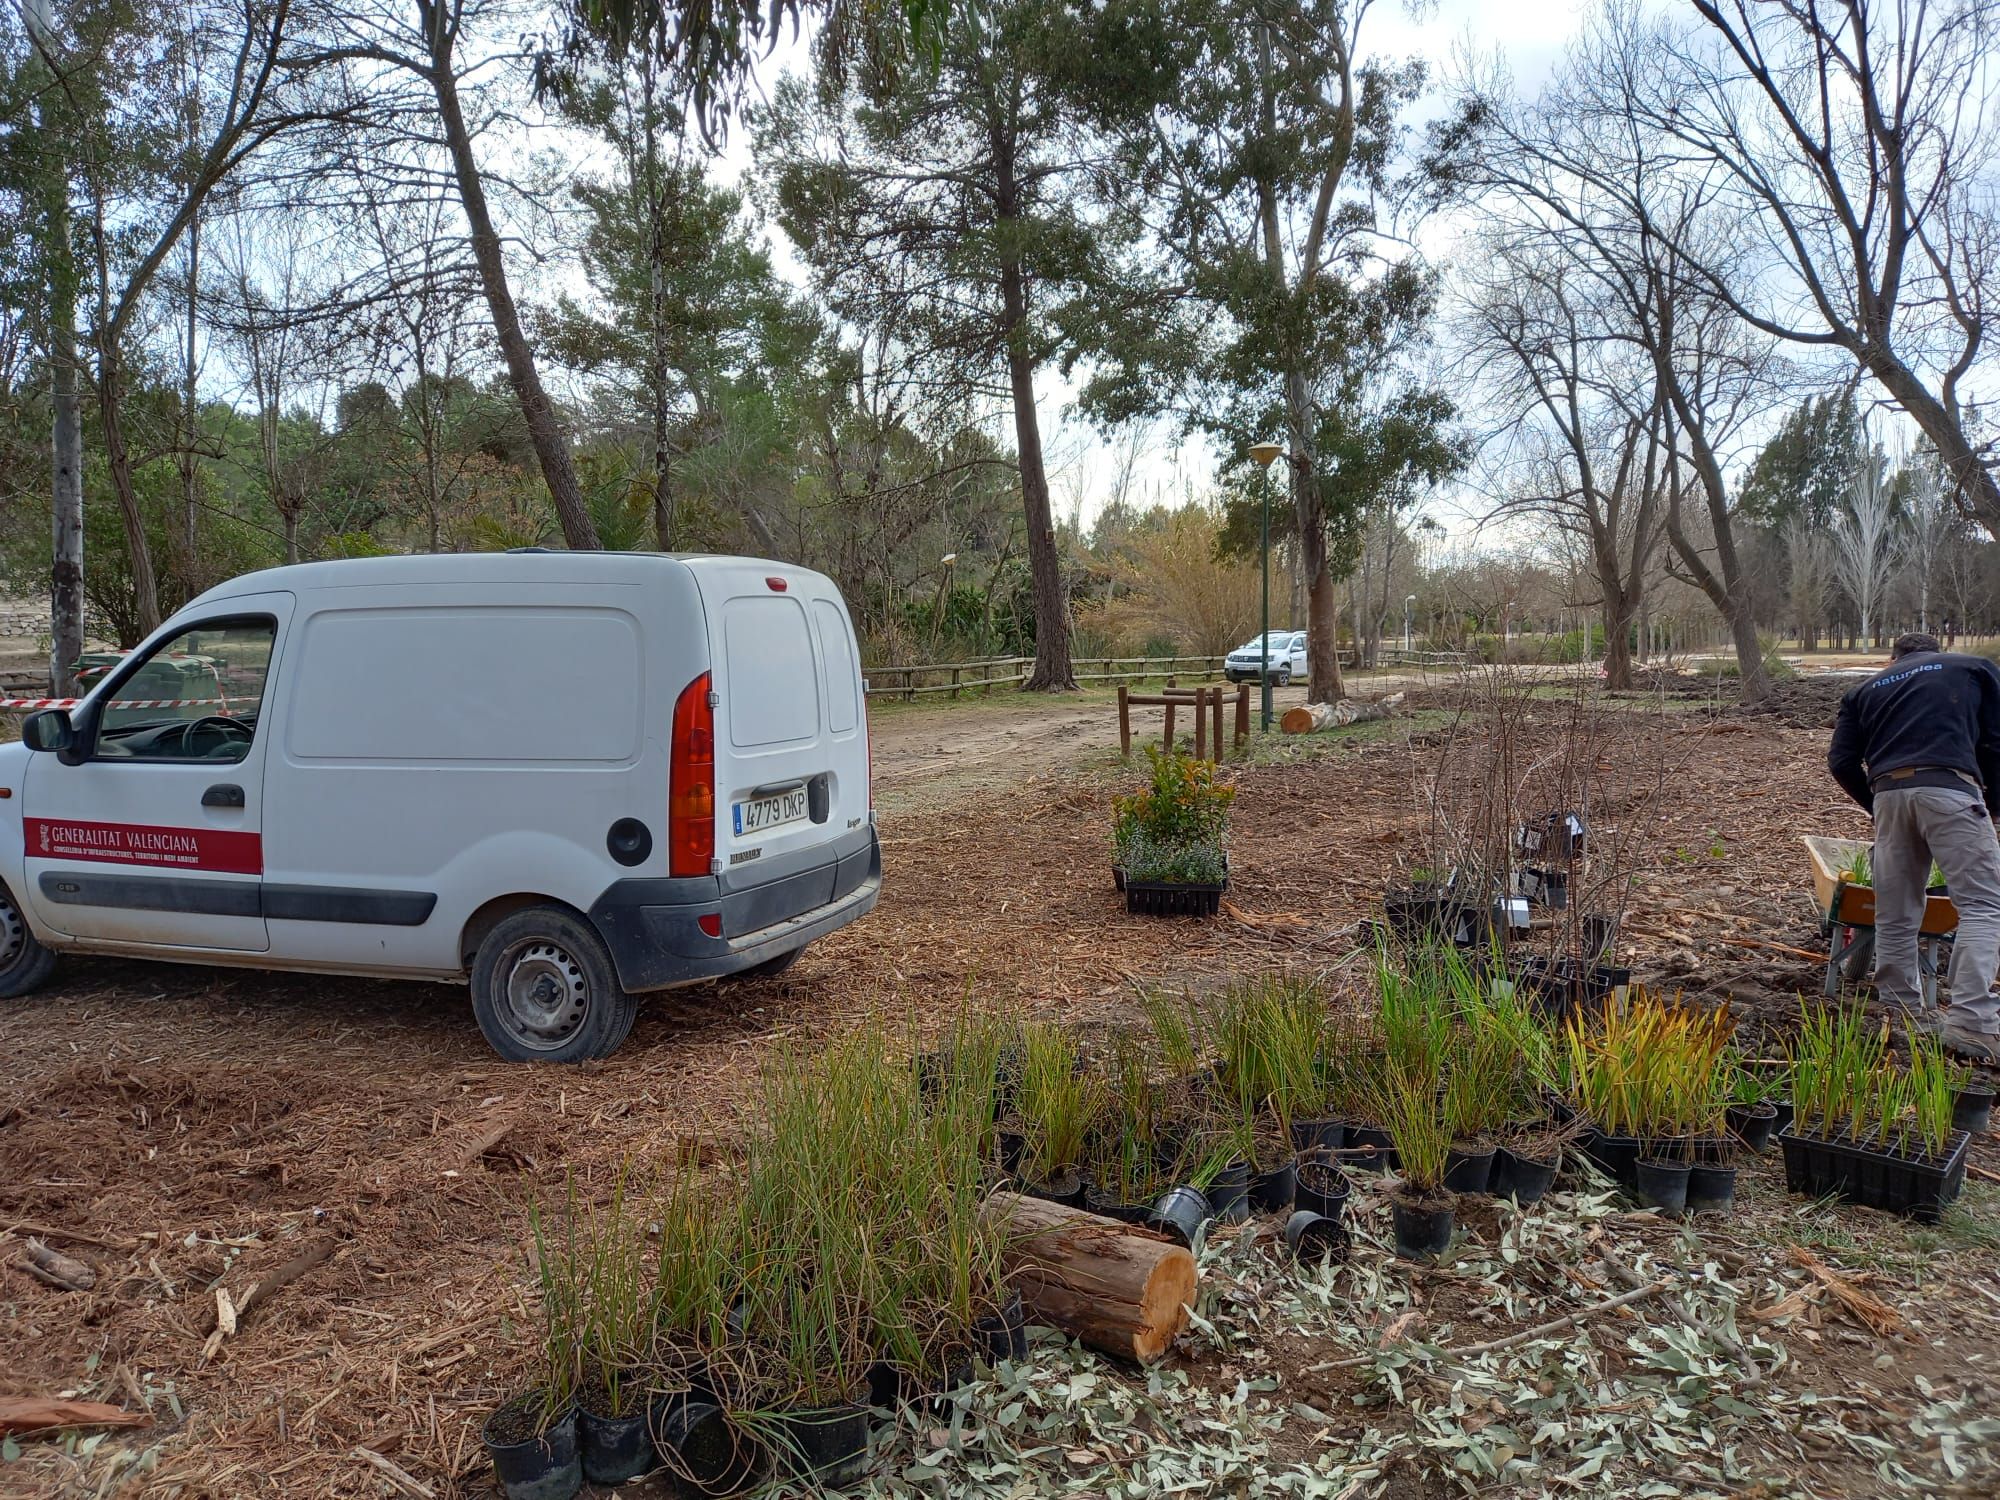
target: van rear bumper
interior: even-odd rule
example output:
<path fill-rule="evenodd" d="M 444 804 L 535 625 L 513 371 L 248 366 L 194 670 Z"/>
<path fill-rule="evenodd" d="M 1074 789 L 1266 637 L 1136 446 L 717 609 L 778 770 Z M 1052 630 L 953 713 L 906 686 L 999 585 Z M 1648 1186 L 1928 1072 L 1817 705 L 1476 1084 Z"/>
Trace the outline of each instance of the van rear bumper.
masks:
<path fill-rule="evenodd" d="M 613 882 L 590 908 L 588 915 L 611 952 L 621 987 L 630 993 L 655 990 L 735 973 L 783 955 L 866 914 L 875 905 L 881 886 L 881 853 L 873 826 L 865 826 L 833 842 L 778 860 L 752 878 L 740 871 L 718 877 L 636 878 Z M 698 925 L 702 917 L 720 918 L 721 936 L 711 936 Z"/>

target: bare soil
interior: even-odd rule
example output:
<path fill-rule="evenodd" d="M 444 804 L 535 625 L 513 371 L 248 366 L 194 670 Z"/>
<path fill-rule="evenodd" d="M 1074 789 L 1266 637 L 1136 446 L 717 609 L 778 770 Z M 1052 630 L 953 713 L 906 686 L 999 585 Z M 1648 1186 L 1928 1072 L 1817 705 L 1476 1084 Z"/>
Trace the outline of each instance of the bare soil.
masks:
<path fill-rule="evenodd" d="M 1281 965 L 1359 979 L 1358 925 L 1422 841 L 1435 733 L 1319 737 L 1238 767 L 1230 908 L 1212 922 L 1127 917 L 1106 870 L 1109 798 L 1137 775 L 1112 763 L 1117 725 L 1108 698 L 1081 704 L 1025 702 L 890 711 L 878 716 L 875 755 L 886 877 L 878 911 L 814 947 L 788 974 L 655 996 L 619 1055 L 581 1068 L 509 1067 L 490 1055 L 459 988 L 82 960 L 67 964 L 49 991 L 0 1006 L 0 1395 L 70 1394 L 152 1412 L 153 1426 L 95 1446 L 30 1440 L 0 1471 L 0 1495 L 372 1496 L 414 1493 L 361 1453 L 382 1455 L 435 1495 L 493 1494 L 477 1427 L 517 1386 L 532 1325 L 524 1249 L 527 1201 L 603 1191 L 623 1163 L 722 1154 L 752 1100 L 757 1066 L 779 1049 L 807 1048 L 871 1011 L 935 1023 L 963 998 L 1086 1019 L 1130 1017 L 1137 984 L 1190 984 Z M 1865 835 L 1866 822 L 1825 776 L 1823 729 L 1702 711 L 1635 716 L 1602 755 L 1660 786 L 1630 817 L 1644 820 L 1623 947 L 1643 980 L 1731 1002 L 1755 1025 L 1781 1030 L 1800 992 L 1817 992 L 1823 950 L 1799 834 Z M 1819 1304 L 1763 1334 L 1784 1341 L 1786 1390 L 1867 1395 L 1836 1418 L 1899 1443 L 1932 1389 L 2000 1398 L 1991 1353 L 2000 1324 L 1991 1200 L 1973 1192 L 1983 1226 L 1927 1237 L 1858 1209 L 1825 1215 L 1785 1197 L 1775 1159 L 1745 1168 L 1746 1219 L 1712 1252 L 1752 1269 L 1774 1263 L 1774 1244 L 1805 1233 L 1916 1325 L 1887 1342 Z M 1815 1430 L 1809 1411 L 1773 1404 L 1768 1450 L 1802 1494 L 1882 1494 L 1874 1465 Z M 59 1292 L 19 1268 L 30 1234 L 94 1266 L 93 1291 Z M 1301 1374 L 1328 1354 L 1270 1353 L 1281 1386 L 1340 1405 L 1358 1373 Z M 217 1288 L 239 1305 L 253 1284 L 304 1260 L 304 1269 L 216 1339 Z M 1412 1274 L 1427 1319 L 1446 1315 L 1453 1282 Z M 1648 1222 L 1619 1232 L 1672 1249 L 1681 1231 Z M 1535 1321 L 1482 1306 L 1483 1338 Z M 1978 1142 L 1977 1172 L 2000 1167 L 1993 1142 Z M 1446 1493 L 1414 1473 L 1398 1494 Z"/>

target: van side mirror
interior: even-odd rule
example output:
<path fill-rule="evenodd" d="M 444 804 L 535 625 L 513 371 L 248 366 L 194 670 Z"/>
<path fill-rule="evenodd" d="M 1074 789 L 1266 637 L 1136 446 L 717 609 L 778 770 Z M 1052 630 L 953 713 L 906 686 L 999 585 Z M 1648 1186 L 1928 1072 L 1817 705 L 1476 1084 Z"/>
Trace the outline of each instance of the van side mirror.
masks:
<path fill-rule="evenodd" d="M 33 752 L 61 752 L 75 748 L 76 734 L 69 713 L 62 709 L 47 709 L 32 715 L 24 721 L 21 731 L 22 742 Z"/>

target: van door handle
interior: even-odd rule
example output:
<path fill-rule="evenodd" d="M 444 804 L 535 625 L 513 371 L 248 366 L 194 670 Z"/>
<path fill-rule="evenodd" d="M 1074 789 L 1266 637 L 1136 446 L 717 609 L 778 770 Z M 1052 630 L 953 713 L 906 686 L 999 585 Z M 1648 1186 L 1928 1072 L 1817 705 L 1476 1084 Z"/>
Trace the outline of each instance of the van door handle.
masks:
<path fill-rule="evenodd" d="M 235 808 L 240 809 L 246 806 L 245 795 L 242 786 L 231 784 L 219 784 L 209 787 L 204 793 L 201 799 L 202 807 L 219 808 Z"/>

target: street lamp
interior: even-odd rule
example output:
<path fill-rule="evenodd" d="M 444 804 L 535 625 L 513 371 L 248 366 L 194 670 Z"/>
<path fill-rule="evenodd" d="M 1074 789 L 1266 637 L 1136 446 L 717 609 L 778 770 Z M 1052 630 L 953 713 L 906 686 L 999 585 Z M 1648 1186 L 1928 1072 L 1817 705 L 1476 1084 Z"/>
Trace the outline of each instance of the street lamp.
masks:
<path fill-rule="evenodd" d="M 1261 564 L 1262 586 L 1260 649 L 1261 728 L 1268 735 L 1273 721 L 1271 677 L 1269 654 L 1269 501 L 1270 489 L 1269 466 L 1283 451 L 1282 445 L 1264 440 L 1251 445 L 1248 450 L 1250 458 L 1259 465 L 1262 472 L 1261 491 Z"/>
<path fill-rule="evenodd" d="M 1412 646 L 1411 632 L 1412 628 L 1412 610 L 1417 597 L 1413 594 L 1406 596 L 1405 605 L 1405 611 L 1403 648 L 1406 656 L 1411 652 Z"/>

